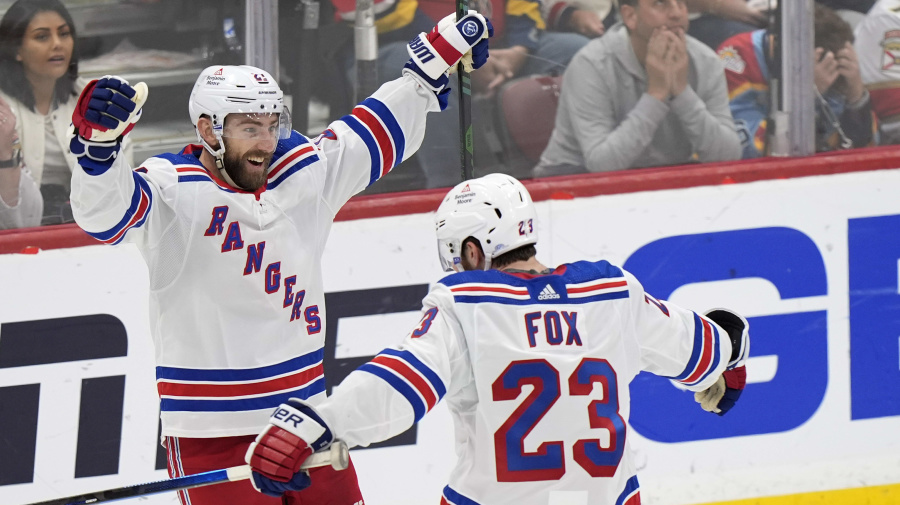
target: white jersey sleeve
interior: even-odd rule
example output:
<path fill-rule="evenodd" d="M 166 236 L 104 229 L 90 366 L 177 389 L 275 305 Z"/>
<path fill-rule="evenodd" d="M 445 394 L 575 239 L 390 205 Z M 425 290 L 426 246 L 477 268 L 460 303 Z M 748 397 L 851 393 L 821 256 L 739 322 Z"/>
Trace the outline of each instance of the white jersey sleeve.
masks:
<path fill-rule="evenodd" d="M 472 371 L 460 325 L 447 308 L 452 301 L 452 295 L 447 287 L 439 284 L 434 287 L 424 300 L 421 319 L 399 345 L 385 350 L 350 374 L 317 409 L 336 434 L 352 446 L 365 445 L 384 440 L 401 433 L 423 418 L 445 395 L 453 393 L 472 380 Z"/>
<path fill-rule="evenodd" d="M 412 77 L 406 75 L 385 83 L 371 96 L 360 103 L 350 113 L 335 121 L 314 141 L 328 166 L 327 177 L 323 197 L 335 213 L 349 198 L 373 184 L 401 162 L 410 157 L 420 146 L 423 140 L 427 112 L 440 111 L 435 93 L 421 85 Z"/>
<path fill-rule="evenodd" d="M 725 370 L 731 354 L 731 343 L 727 333 L 717 325 L 701 315 L 668 302 L 658 300 L 646 293 L 638 280 L 630 273 L 623 271 L 629 285 L 632 314 L 634 321 L 634 334 L 639 342 L 642 369 L 659 376 L 668 377 L 679 387 L 694 391 L 702 391 L 712 385 Z"/>
<path fill-rule="evenodd" d="M 175 218 L 171 206 L 160 204 L 164 193 L 163 189 L 177 184 L 177 173 L 162 166 L 152 157 L 141 167 L 133 170 L 125 155 L 117 158 L 109 169 L 96 175 L 89 174 L 78 165 L 73 168 L 71 195 L 73 215 L 80 227 L 90 235 L 103 243 L 116 244 L 122 242 L 127 232 L 129 240 L 136 243 L 144 249 L 157 243 L 162 233 Z"/>

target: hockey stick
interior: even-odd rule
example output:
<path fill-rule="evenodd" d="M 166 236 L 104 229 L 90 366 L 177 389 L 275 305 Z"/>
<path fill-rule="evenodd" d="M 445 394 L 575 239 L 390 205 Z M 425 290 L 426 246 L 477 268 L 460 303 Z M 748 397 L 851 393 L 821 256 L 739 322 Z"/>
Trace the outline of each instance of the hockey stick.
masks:
<path fill-rule="evenodd" d="M 164 480 L 119 488 L 81 495 L 35 503 L 27 505 L 84 505 L 148 495 L 168 491 L 175 491 L 204 486 L 247 479 L 251 477 L 251 468 L 247 465 L 233 467 Z M 303 469 L 315 468 L 329 465 L 338 470 L 345 470 L 349 465 L 349 453 L 347 444 L 342 441 L 335 441 L 328 452 L 313 453 L 302 465 Z"/>
<path fill-rule="evenodd" d="M 474 158 L 471 101 L 471 82 L 469 74 L 465 69 L 461 61 L 457 67 L 458 75 L 459 97 L 460 156 L 462 181 L 475 178 L 474 167 Z M 456 0 L 456 16 L 457 22 L 469 13 L 469 0 Z"/>

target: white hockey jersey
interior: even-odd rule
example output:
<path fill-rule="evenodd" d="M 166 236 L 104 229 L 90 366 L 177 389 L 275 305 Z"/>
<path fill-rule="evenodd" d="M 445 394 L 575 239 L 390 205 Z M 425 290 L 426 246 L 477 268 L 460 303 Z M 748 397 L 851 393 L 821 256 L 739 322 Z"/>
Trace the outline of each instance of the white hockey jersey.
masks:
<path fill-rule="evenodd" d="M 879 120 L 883 134 L 882 143 L 900 143 L 900 0 L 879 0 L 870 10 L 856 28 L 854 46 L 857 54 L 861 76 L 870 93 L 872 108 Z"/>
<path fill-rule="evenodd" d="M 632 505 L 639 502 L 639 489 L 633 457 L 628 448 L 629 382 L 642 370 L 670 378 L 691 390 L 704 390 L 725 370 L 731 355 L 731 342 L 723 329 L 694 312 L 651 298 L 632 275 L 604 261 L 563 264 L 550 275 L 536 276 L 489 271 L 474 271 L 452 274 L 434 285 L 424 301 L 422 320 L 397 348 L 387 349 L 348 376 L 317 409 L 337 436 L 356 446 L 383 440 L 412 426 L 445 397 L 454 422 L 458 461 L 443 492 L 442 504 L 465 505 L 546 505 L 555 501 L 554 492 L 583 493 L 578 501 L 595 505 Z"/>
<path fill-rule="evenodd" d="M 273 408 L 292 396 L 316 402 L 324 398 L 323 351 L 326 318 L 320 261 L 334 217 L 344 203 L 414 153 L 422 141 L 427 111 L 439 111 L 436 96 L 406 75 L 383 86 L 313 141 L 297 133 L 278 143 L 265 188 L 254 193 L 233 189 L 203 167 L 198 158 L 202 146 L 189 146 L 181 153 L 152 157 L 134 171 L 121 158 L 105 173 L 91 176 L 77 166 L 73 176 L 71 199 L 75 219 L 86 232 L 106 243 L 132 242 L 140 249 L 150 272 L 150 320 L 155 349 L 163 435 L 201 438 L 256 434 L 264 427 Z"/>

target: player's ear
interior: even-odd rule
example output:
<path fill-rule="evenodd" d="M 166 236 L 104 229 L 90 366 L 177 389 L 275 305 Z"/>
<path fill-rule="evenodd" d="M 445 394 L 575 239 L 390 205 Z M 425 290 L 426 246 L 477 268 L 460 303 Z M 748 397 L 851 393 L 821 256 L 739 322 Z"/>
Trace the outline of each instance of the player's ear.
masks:
<path fill-rule="evenodd" d="M 464 242 L 464 251 L 463 249 L 464 260 L 463 265 L 466 270 L 473 270 L 471 269 L 483 270 L 485 258 L 483 251 L 476 241 L 472 240 L 468 240 Z"/>
<path fill-rule="evenodd" d="M 206 142 L 208 144 L 215 149 L 218 148 L 218 142 L 214 133 L 213 132 L 212 122 L 207 116 L 201 116 L 197 122 L 197 129 L 201 136 Z"/>

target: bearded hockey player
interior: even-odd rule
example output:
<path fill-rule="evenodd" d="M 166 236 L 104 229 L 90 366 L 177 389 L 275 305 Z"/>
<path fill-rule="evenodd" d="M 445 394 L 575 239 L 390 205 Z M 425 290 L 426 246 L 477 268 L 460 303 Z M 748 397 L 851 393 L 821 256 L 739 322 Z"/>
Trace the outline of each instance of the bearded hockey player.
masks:
<path fill-rule="evenodd" d="M 267 72 L 250 66 L 212 66 L 201 72 L 189 100 L 189 114 L 200 141 L 178 153 L 151 157 L 135 170 L 118 155 L 122 141 L 140 117 L 148 88 L 141 82 L 132 87 L 120 78 L 108 77 L 91 83 L 81 95 L 73 119 L 71 149 L 79 158 L 73 176 L 71 198 L 75 219 L 84 230 L 105 244 L 135 243 L 149 267 L 151 332 L 154 339 L 163 437 L 170 475 L 179 476 L 242 464 L 245 453 L 275 407 L 293 397 L 314 405 L 326 397 L 322 359 L 326 318 L 320 259 L 335 215 L 349 198 L 381 178 L 420 147 L 427 113 L 441 110 L 446 103 L 448 71 L 468 52 L 476 69 L 486 61 L 491 26 L 474 11 L 457 22 L 452 15 L 410 43 L 410 58 L 398 79 L 387 83 L 313 141 L 292 129 L 281 89 Z M 363 504 L 353 466 L 340 473 L 327 466 L 313 471 L 313 486 L 305 473 L 296 475 L 284 500 L 253 491 L 281 495 L 284 488 L 271 489 L 272 481 L 257 474 L 252 486 L 245 481 L 180 491 L 183 505 L 330 503 L 340 505 Z"/>

